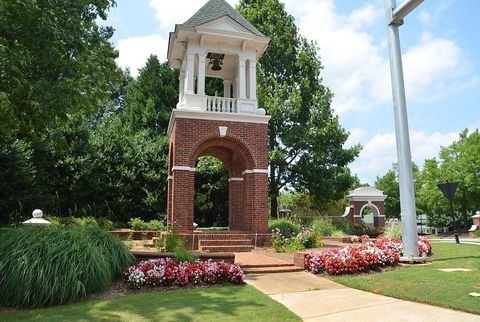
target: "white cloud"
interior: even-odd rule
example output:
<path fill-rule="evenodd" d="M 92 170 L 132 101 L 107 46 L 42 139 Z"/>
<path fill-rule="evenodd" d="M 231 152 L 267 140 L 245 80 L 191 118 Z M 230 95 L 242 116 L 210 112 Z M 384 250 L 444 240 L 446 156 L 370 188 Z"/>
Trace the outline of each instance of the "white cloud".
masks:
<path fill-rule="evenodd" d="M 322 62 L 325 67 L 323 75 L 326 84 L 331 87 L 335 95 L 332 105 L 337 114 L 343 115 L 349 112 L 364 112 L 391 103 L 391 91 L 388 55 L 385 38 L 378 44 L 371 33 L 367 32 L 366 27 L 384 28 L 384 9 L 380 2 L 365 3 L 346 15 L 338 14 L 334 0 L 307 0 L 298 5 L 298 1 L 286 0 L 287 11 L 293 14 L 303 35 L 318 42 Z M 409 48 L 404 48 L 403 58 L 407 100 L 424 101 L 437 100 L 451 93 L 471 86 L 475 78 L 468 74 L 469 64 L 461 48 L 456 45 L 454 41 L 424 33 L 418 43 Z M 438 7 L 433 15 L 440 16 L 448 4 Z"/>
<path fill-rule="evenodd" d="M 346 147 L 350 147 L 360 143 L 362 140 L 367 134 L 366 130 L 365 130 L 361 128 L 354 128 L 349 130 L 349 136 L 345 144 Z"/>
<path fill-rule="evenodd" d="M 119 41 L 117 47 L 119 51 L 119 57 L 117 58 L 117 62 L 122 69 L 129 68 L 133 77 L 138 76 L 138 69 L 143 67 L 148 57 L 152 54 L 157 56 L 162 63 L 166 58 L 168 40 L 161 36 L 155 34 L 146 36 L 127 38 Z"/>
<path fill-rule="evenodd" d="M 397 160 L 395 137 L 395 132 L 375 135 L 364 147 L 358 159 L 351 166 L 353 173 L 361 174 L 362 179 L 368 183 L 373 184 L 376 177 L 385 174 Z M 451 133 L 443 134 L 438 132 L 430 133 L 426 133 L 422 131 L 412 131 L 410 135 L 412 160 L 418 165 L 422 166 L 425 159 L 430 158 L 437 157 L 441 147 L 451 144 L 454 140 L 458 138 L 458 133 Z"/>
<path fill-rule="evenodd" d="M 208 1 L 204 0 L 202 1 L 194 0 L 178 0 L 174 1 L 156 0 L 149 0 L 148 2 L 151 7 L 155 10 L 155 16 L 158 21 L 160 25 L 160 31 L 166 32 L 173 31 L 175 24 L 180 24 L 184 22 L 188 19 Z M 227 0 L 227 2 L 233 6 L 238 3 L 238 0 Z"/>

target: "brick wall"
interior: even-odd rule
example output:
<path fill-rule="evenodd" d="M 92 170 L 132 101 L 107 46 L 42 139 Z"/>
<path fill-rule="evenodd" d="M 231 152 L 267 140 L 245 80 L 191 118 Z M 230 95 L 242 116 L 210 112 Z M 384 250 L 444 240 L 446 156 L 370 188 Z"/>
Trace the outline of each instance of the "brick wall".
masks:
<path fill-rule="evenodd" d="M 255 233 L 266 233 L 268 222 L 268 173 L 251 173 L 247 170 L 268 169 L 268 125 L 255 123 L 193 119 L 178 118 L 174 121 L 170 138 L 170 151 L 167 218 L 170 225 L 174 222 L 180 232 L 187 233 L 193 231 L 194 209 L 194 187 L 195 173 L 190 169 L 195 167 L 198 158 L 202 156 L 213 156 L 222 161 L 227 169 L 229 177 L 233 179 L 229 183 L 229 222 L 231 230 L 238 230 Z M 226 136 L 221 138 L 219 130 L 220 125 L 228 128 Z M 174 167 L 183 167 L 176 171 Z"/>

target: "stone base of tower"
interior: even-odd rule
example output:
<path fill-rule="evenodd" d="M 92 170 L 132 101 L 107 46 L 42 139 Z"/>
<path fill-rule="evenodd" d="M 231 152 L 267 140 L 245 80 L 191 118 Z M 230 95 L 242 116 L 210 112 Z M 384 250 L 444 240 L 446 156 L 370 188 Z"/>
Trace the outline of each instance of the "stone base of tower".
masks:
<path fill-rule="evenodd" d="M 248 115 L 195 111 L 174 110 L 170 121 L 169 130 L 170 140 L 169 155 L 168 198 L 167 217 L 169 226 L 174 225 L 178 231 L 186 236 L 193 234 L 194 210 L 194 193 L 195 169 L 198 158 L 204 156 L 212 156 L 222 161 L 228 172 L 229 178 L 229 231 L 240 231 L 253 236 L 255 234 L 263 236 L 267 234 L 268 214 L 268 116 Z M 189 244 L 196 245 L 193 239 Z"/>

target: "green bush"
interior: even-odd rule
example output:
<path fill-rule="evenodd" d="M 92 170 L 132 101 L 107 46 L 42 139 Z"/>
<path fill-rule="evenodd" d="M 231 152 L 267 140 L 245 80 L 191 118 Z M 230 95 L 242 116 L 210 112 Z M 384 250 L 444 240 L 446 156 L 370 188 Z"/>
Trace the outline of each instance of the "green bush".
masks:
<path fill-rule="evenodd" d="M 480 231 L 475 231 L 474 233 L 474 237 L 479 238 L 480 238 Z"/>
<path fill-rule="evenodd" d="M 315 220 L 312 225 L 312 228 L 316 231 L 322 236 L 331 236 L 337 229 L 330 219 L 321 219 L 319 220 Z"/>
<path fill-rule="evenodd" d="M 312 229 L 308 228 L 307 228 L 297 235 L 295 239 L 301 243 L 306 249 L 315 248 L 322 246 L 322 236 L 316 231 Z"/>
<path fill-rule="evenodd" d="M 391 239 L 401 239 L 402 237 L 402 228 L 400 224 L 392 224 L 385 230 L 384 234 L 386 238 Z"/>
<path fill-rule="evenodd" d="M 191 263 L 195 262 L 198 258 L 194 253 L 188 250 L 182 245 L 182 247 L 177 248 L 172 257 L 174 261 L 179 262 L 187 262 Z"/>
<path fill-rule="evenodd" d="M 296 236 L 301 230 L 301 226 L 287 219 L 276 219 L 274 220 L 270 220 L 269 223 L 268 227 L 269 231 L 272 231 L 276 229 L 276 228 L 280 229 L 281 234 L 286 237 Z"/>
<path fill-rule="evenodd" d="M 134 230 L 147 230 L 147 225 L 145 221 L 138 217 L 136 218 L 131 218 L 128 223 L 129 226 Z"/>
<path fill-rule="evenodd" d="M 94 226 L 102 228 L 106 230 L 112 230 L 114 226 L 112 221 L 108 219 L 103 217 L 99 218 L 95 218 L 90 216 L 84 217 L 60 217 L 48 215 L 44 218 L 51 222 L 52 226 L 71 227 L 81 227 Z"/>
<path fill-rule="evenodd" d="M 106 290 L 114 278 L 120 276 L 124 268 L 133 264 L 134 260 L 124 245 L 114 237 L 98 227 L 78 228 L 67 228 L 66 227 L 28 227 L 5 229 L 0 232 L 0 273 L 0 306 L 38 306 L 62 304 L 82 299 L 88 295 Z"/>
<path fill-rule="evenodd" d="M 165 227 L 162 221 L 158 220 L 152 220 L 148 222 L 147 223 L 147 230 L 160 231 L 166 230 L 165 229 Z"/>
<path fill-rule="evenodd" d="M 137 231 L 146 230 L 160 231 L 165 230 L 165 227 L 162 221 L 158 220 L 152 220 L 148 222 L 145 221 L 138 217 L 136 218 L 131 218 L 128 223 L 128 224 L 131 228 L 132 229 Z"/>
<path fill-rule="evenodd" d="M 344 233 L 344 235 L 350 235 L 352 234 L 350 224 L 343 218 L 333 218 L 332 221 L 333 225 L 336 227 L 337 231 L 340 231 Z"/>

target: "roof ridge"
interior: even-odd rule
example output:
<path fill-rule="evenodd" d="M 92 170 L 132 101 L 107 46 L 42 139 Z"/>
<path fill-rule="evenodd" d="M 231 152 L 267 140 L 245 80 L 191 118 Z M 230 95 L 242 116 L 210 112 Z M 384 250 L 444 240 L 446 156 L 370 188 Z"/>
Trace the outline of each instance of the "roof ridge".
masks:
<path fill-rule="evenodd" d="M 262 37 L 264 35 L 257 29 L 246 19 L 240 14 L 229 4 L 224 0 L 209 0 L 205 5 L 200 8 L 197 12 L 184 23 L 186 25 L 198 26 L 209 22 L 224 16 L 226 15 L 238 23 L 251 32 Z"/>

